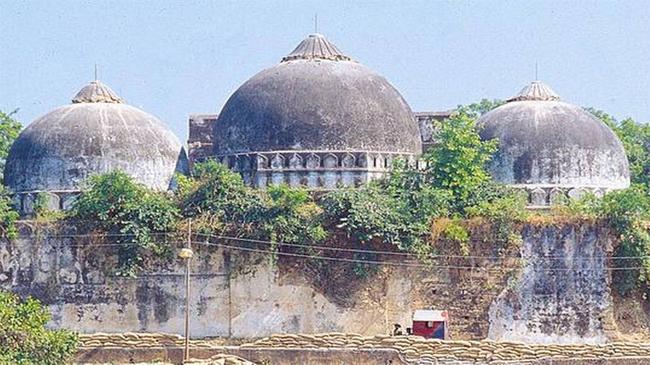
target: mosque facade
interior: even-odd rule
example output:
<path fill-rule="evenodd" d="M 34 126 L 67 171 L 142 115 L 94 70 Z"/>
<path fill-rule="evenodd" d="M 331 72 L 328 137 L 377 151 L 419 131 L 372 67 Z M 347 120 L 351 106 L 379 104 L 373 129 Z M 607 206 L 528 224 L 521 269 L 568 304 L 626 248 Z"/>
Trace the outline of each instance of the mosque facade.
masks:
<path fill-rule="evenodd" d="M 184 148 L 175 135 L 156 117 L 126 103 L 111 88 L 96 79 L 84 87 L 74 96 L 71 103 L 57 108 L 34 121 L 22 131 L 10 149 L 5 165 L 4 182 L 13 195 L 14 205 L 25 216 L 33 213 L 35 203 L 39 196 L 44 196 L 47 208 L 54 210 L 66 210 L 70 208 L 89 177 L 117 170 L 123 171 L 145 186 L 162 191 L 169 189 L 173 184 L 174 173 L 189 173 L 187 156 Z"/>
<path fill-rule="evenodd" d="M 277 64 L 259 72 L 241 85 L 230 97 L 220 113 L 189 115 L 188 159 L 180 142 L 162 122 L 150 114 L 128 105 L 107 86 L 98 81 L 91 82 L 74 97 L 71 104 L 56 109 L 33 122 L 22 132 L 10 150 L 5 169 L 5 183 L 13 194 L 16 207 L 24 214 L 30 214 L 37 195 L 46 193 L 50 209 L 68 209 L 90 176 L 118 169 L 126 172 L 139 182 L 154 189 L 167 190 L 172 186 L 174 173 L 188 173 L 192 163 L 213 158 L 241 174 L 248 185 L 261 188 L 277 183 L 323 190 L 360 186 L 387 173 L 396 159 L 406 160 L 413 167 L 424 168 L 419 156 L 435 143 L 435 130 L 452 112 L 413 112 L 404 98 L 385 78 L 353 59 L 320 34 L 311 34 Z M 577 197 L 588 191 L 599 195 L 629 186 L 628 162 L 621 143 L 609 127 L 582 108 L 564 102 L 545 84 L 536 80 L 501 106 L 483 115 L 476 124 L 483 140 L 499 138 L 499 149 L 488 167 L 495 180 L 527 192 L 531 207 L 547 207 L 561 196 Z"/>

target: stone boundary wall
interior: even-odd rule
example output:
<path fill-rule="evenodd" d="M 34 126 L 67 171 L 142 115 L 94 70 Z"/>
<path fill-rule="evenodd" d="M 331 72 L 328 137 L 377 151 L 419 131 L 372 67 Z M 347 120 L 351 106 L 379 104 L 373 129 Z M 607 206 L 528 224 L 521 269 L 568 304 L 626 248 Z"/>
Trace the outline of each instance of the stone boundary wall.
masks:
<path fill-rule="evenodd" d="M 450 334 L 452 339 L 492 339 L 566 343 L 603 342 L 617 337 L 606 270 L 611 241 L 606 230 L 591 225 L 568 225 L 526 227 L 522 247 L 512 247 L 508 257 L 498 258 L 495 245 L 484 241 L 471 242 L 471 251 L 477 256 L 468 260 L 462 258 L 438 262 L 430 267 L 398 266 L 404 258 L 381 254 L 375 259 L 391 263 L 380 266 L 367 278 L 351 277 L 350 268 L 340 275 L 333 263 L 329 262 L 330 276 L 307 266 L 305 260 L 280 258 L 278 265 L 271 265 L 269 255 L 248 255 L 240 251 L 196 243 L 192 269 L 192 285 L 190 303 L 192 337 L 258 338 L 277 333 L 357 332 L 366 335 L 388 334 L 396 322 L 408 328 L 415 309 L 444 309 L 450 314 Z M 80 234 L 72 227 L 44 228 L 24 221 L 20 226 L 20 237 L 11 241 L 0 241 L 0 288 L 37 297 L 48 306 L 53 315 L 50 327 L 66 328 L 84 333 L 103 332 L 152 332 L 183 333 L 185 308 L 184 265 L 179 259 L 155 262 L 136 278 L 116 277 L 113 273 L 117 260 L 117 247 L 103 244 Z M 560 259 L 547 260 L 546 255 Z"/>

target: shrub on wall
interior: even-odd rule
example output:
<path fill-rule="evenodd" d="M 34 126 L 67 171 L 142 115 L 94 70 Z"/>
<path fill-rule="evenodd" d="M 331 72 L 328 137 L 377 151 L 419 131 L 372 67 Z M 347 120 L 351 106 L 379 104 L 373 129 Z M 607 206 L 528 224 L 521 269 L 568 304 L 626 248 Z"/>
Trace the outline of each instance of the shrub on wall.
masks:
<path fill-rule="evenodd" d="M 470 234 L 463 225 L 459 223 L 462 219 L 480 216 L 486 219 L 487 224 L 494 226 L 495 235 L 491 237 L 498 242 L 516 241 L 516 223 L 525 217 L 526 198 L 513 189 L 494 183 L 485 168 L 496 148 L 497 140 L 482 141 L 475 127 L 475 121 L 467 112 L 460 111 L 442 124 L 436 136 L 436 142 L 423 157 L 427 164 L 425 170 L 417 170 L 402 161 L 396 161 L 391 172 L 387 177 L 371 182 L 365 188 L 336 191 L 325 195 L 321 202 L 328 219 L 347 231 L 349 236 L 363 244 L 375 240 L 391 244 L 400 249 L 416 253 L 423 259 L 432 253 L 431 241 L 425 238 L 432 230 L 432 220 L 442 219 L 449 231 L 444 234 L 460 246 L 460 251 L 465 251 Z M 486 102 L 485 108 L 489 108 L 492 103 Z"/>
<path fill-rule="evenodd" d="M 158 256 L 170 256 L 171 252 L 169 247 L 161 238 L 174 230 L 180 216 L 179 211 L 170 197 L 163 193 L 156 192 L 136 182 L 126 173 L 119 171 L 115 171 L 102 175 L 94 176 L 89 179 L 87 187 L 76 201 L 71 212 L 73 218 L 82 222 L 86 228 L 100 230 L 110 236 L 113 243 L 120 244 L 116 274 L 124 276 L 134 276 L 141 267 L 146 253 L 152 253 Z"/>
<path fill-rule="evenodd" d="M 69 363 L 72 359 L 77 347 L 77 334 L 64 330 L 49 330 L 44 327 L 50 318 L 50 314 L 36 299 L 30 298 L 22 301 L 15 295 L 8 292 L 0 291 L 0 364 L 30 365 L 57 365 Z"/>
<path fill-rule="evenodd" d="M 5 162 L 9 152 L 10 148 L 22 129 L 22 124 L 12 117 L 18 112 L 18 108 L 10 113 L 6 113 L 0 110 L 0 181 L 3 181 Z"/>
<path fill-rule="evenodd" d="M 17 233 L 15 223 L 19 217 L 18 213 L 13 209 L 12 202 L 4 186 L 0 184 L 0 237 L 10 239 L 15 237 Z"/>
<path fill-rule="evenodd" d="M 276 243 L 280 242 L 296 244 L 306 244 L 318 242 L 324 239 L 327 235 L 321 223 L 322 210 L 315 202 L 312 196 L 307 190 L 300 188 L 291 188 L 285 185 L 273 186 L 265 190 L 254 189 L 245 185 L 240 175 L 231 171 L 225 166 L 211 160 L 195 165 L 195 178 L 186 180 L 178 195 L 184 216 L 195 219 L 195 227 L 200 233 L 217 236 L 250 238 L 269 241 L 273 244 L 272 251 L 277 249 Z"/>

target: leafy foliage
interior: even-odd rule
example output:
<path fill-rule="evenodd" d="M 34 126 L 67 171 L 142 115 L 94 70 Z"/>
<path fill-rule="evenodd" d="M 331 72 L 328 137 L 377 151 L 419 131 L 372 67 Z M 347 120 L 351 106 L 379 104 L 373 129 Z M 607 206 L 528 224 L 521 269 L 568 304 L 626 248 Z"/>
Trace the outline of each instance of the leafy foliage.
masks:
<path fill-rule="evenodd" d="M 614 130 L 622 141 L 628 158 L 630 168 L 631 180 L 634 183 L 642 184 L 647 187 L 650 187 L 650 125 L 646 123 L 638 123 L 633 120 L 628 118 L 619 123 Z"/>
<path fill-rule="evenodd" d="M 186 216 L 199 218 L 202 224 L 198 227 L 204 233 L 228 236 L 244 237 L 268 240 L 272 242 L 301 243 L 320 242 L 327 235 L 321 223 L 321 209 L 305 189 L 291 188 L 285 185 L 274 186 L 265 191 L 252 188 L 245 185 L 240 175 L 231 171 L 226 167 L 214 161 L 209 161 L 195 165 L 195 179 L 184 185 L 185 191 L 178 193 L 183 212 Z"/>
<path fill-rule="evenodd" d="M 470 117 L 470 118 L 477 119 L 484 114 L 506 103 L 502 100 L 496 99 L 482 99 L 480 102 L 463 105 L 458 106 L 457 111 Z"/>
<path fill-rule="evenodd" d="M 592 108 L 586 108 L 589 112 L 595 115 L 615 132 L 623 144 L 629 163 L 632 187 L 626 190 L 609 193 L 602 200 L 592 196 L 587 196 L 582 199 L 564 204 L 565 210 L 590 217 L 596 217 L 606 219 L 619 236 L 619 244 L 616 249 L 613 263 L 618 267 L 641 267 L 641 270 L 620 270 L 613 273 L 615 286 L 623 295 L 640 286 L 645 287 L 645 291 L 650 291 L 650 238 L 647 223 L 650 218 L 650 125 L 646 123 L 639 123 L 629 118 L 619 122 L 616 118 L 602 111 Z"/>
<path fill-rule="evenodd" d="M 456 209 L 463 209 L 476 190 L 491 179 L 486 169 L 486 165 L 496 151 L 498 143 L 496 140 L 482 141 L 475 127 L 475 120 L 465 113 L 456 113 L 442 124 L 437 135 L 437 142 L 423 157 L 428 165 L 425 172 L 428 182 L 433 186 L 440 189 L 449 191 L 453 197 Z"/>
<path fill-rule="evenodd" d="M 0 177 L 3 176 L 5 162 L 9 152 L 10 147 L 18 136 L 22 128 L 22 124 L 13 118 L 13 115 L 17 114 L 18 108 L 12 112 L 6 113 L 0 110 Z"/>
<path fill-rule="evenodd" d="M 640 185 L 636 185 L 626 190 L 613 192 L 606 195 L 602 202 L 603 206 L 602 211 L 610 224 L 619 235 L 619 244 L 614 254 L 614 266 L 619 267 L 641 267 L 641 270 L 622 270 L 614 272 L 615 287 L 623 294 L 627 294 L 638 285 L 645 285 L 647 291 L 650 287 L 650 237 L 646 223 L 650 217 L 650 197 L 646 188 Z"/>
<path fill-rule="evenodd" d="M 12 206 L 12 202 L 9 196 L 4 185 L 0 185 L 0 237 L 5 238 L 11 239 L 16 237 L 17 233 L 15 222 L 18 220 L 19 216 Z"/>
<path fill-rule="evenodd" d="M 45 326 L 51 316 L 36 299 L 30 298 L 22 301 L 15 295 L 8 292 L 0 291 L 0 350 L 0 363 L 5 364 L 28 365 L 54 365 L 65 364 L 71 361 L 76 349 L 78 340 L 76 334 L 63 330 L 47 330 Z"/>
<path fill-rule="evenodd" d="M 451 217 L 444 226 L 443 234 L 446 238 L 466 246 L 470 233 L 459 223 L 459 219 L 482 215 L 496 227 L 496 240 L 506 242 L 515 240 L 515 221 L 525 215 L 525 198 L 513 190 L 492 182 L 486 166 L 496 149 L 497 141 L 482 141 L 475 128 L 475 120 L 462 110 L 441 124 L 435 144 L 423 157 L 428 167 L 421 172 L 402 162 L 396 162 L 391 173 L 385 178 L 372 182 L 362 189 L 336 191 L 328 194 L 321 200 L 328 219 L 347 231 L 348 235 L 364 245 L 374 240 L 416 253 L 424 258 L 431 253 L 432 247 L 425 237 L 430 232 L 433 219 Z"/>
<path fill-rule="evenodd" d="M 643 184 L 646 188 L 650 188 L 650 124 L 637 122 L 630 118 L 624 120 L 619 122 L 616 118 L 602 111 L 592 108 L 587 108 L 587 110 L 613 129 L 623 144 L 628 159 L 630 170 L 630 176 L 632 183 Z"/>
<path fill-rule="evenodd" d="M 426 233 L 426 226 L 415 220 L 409 220 L 410 216 L 403 201 L 386 193 L 375 184 L 361 189 L 349 189 L 332 192 L 323 197 L 321 203 L 329 221 L 334 223 L 337 227 L 345 230 L 349 236 L 355 239 L 362 244 L 368 244 L 375 240 L 396 246 L 403 249 L 407 249 L 415 245 L 420 237 Z"/>
<path fill-rule="evenodd" d="M 178 209 L 174 204 L 165 194 L 153 191 L 140 184 L 136 183 L 129 175 L 119 170 L 89 178 L 88 187 L 80 196 L 73 206 L 72 216 L 89 224 L 90 228 L 99 229 L 114 236 L 114 241 L 120 245 L 118 266 L 116 274 L 126 276 L 134 276 L 141 267 L 146 253 L 150 252 L 160 256 L 171 254 L 168 246 L 161 242 L 158 235 L 173 231 L 180 215 Z"/>

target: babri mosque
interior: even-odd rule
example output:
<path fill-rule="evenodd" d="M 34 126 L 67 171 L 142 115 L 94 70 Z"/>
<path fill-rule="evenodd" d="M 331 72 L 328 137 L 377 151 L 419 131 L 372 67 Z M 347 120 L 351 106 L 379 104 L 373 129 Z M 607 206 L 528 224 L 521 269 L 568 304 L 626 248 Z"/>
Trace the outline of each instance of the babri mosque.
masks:
<path fill-rule="evenodd" d="M 407 102 L 387 80 L 344 53 L 321 34 L 311 34 L 276 65 L 261 71 L 245 82 L 231 96 L 219 114 L 190 115 L 188 153 L 175 135 L 156 116 L 129 105 L 107 86 L 96 80 L 81 89 L 68 104 L 55 109 L 34 121 L 20 135 L 10 150 L 6 163 L 5 182 L 13 194 L 16 207 L 25 215 L 31 214 L 36 195 L 47 193 L 49 209 L 68 209 L 90 175 L 122 169 L 142 184 L 161 190 L 172 189 L 175 172 L 188 173 L 193 162 L 212 157 L 240 173 L 247 184 L 258 187 L 284 183 L 314 189 L 329 189 L 358 186 L 389 171 L 394 159 L 403 159 L 421 168 L 419 157 L 435 140 L 437 126 L 444 122 L 451 112 L 413 112 Z M 629 187 L 628 163 L 621 143 L 610 128 L 582 108 L 565 102 L 548 86 L 539 81 L 533 81 L 499 107 L 483 115 L 477 123 L 482 139 L 499 138 L 499 148 L 489 167 L 495 180 L 526 190 L 531 207 L 548 207 L 558 196 L 576 197 L 588 190 L 600 195 L 609 190 Z"/>

